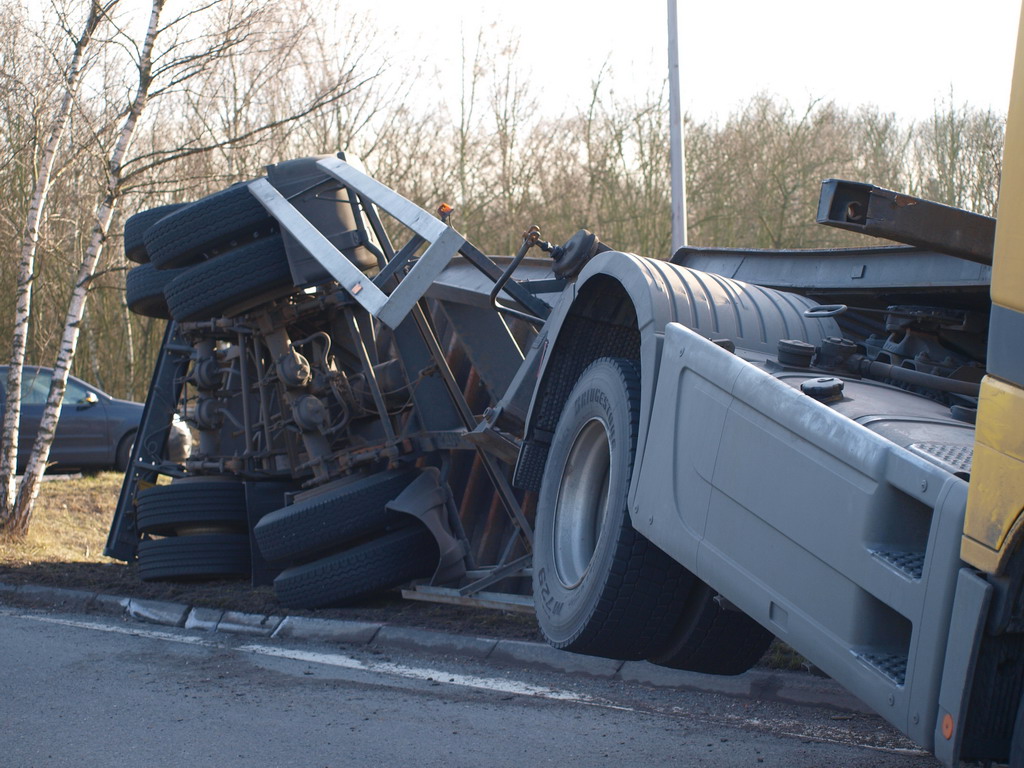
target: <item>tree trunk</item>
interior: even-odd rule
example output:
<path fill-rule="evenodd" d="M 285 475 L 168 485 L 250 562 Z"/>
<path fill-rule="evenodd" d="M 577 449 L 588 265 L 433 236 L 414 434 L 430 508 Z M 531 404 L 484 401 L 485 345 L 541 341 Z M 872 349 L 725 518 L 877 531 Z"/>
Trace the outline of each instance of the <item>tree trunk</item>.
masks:
<path fill-rule="evenodd" d="M 83 72 L 86 67 L 85 55 L 101 22 L 119 0 L 109 0 L 105 3 L 92 0 L 81 34 L 77 40 L 67 72 L 65 91 L 53 119 L 43 152 L 27 216 L 18 268 L 16 309 L 8 376 L 2 440 L 0 438 L 0 529 L 4 529 L 15 501 L 15 478 L 20 427 L 21 386 L 31 312 L 32 288 L 34 277 L 34 262 L 39 240 L 39 230 L 44 215 L 58 148 L 66 132 L 72 105 L 77 95 Z"/>
<path fill-rule="evenodd" d="M 139 120 L 147 103 L 151 83 L 152 55 L 164 0 L 153 0 L 151 15 L 139 62 L 139 82 L 128 112 L 110 156 L 107 192 L 97 209 L 90 240 L 78 272 L 65 319 L 64 328 L 48 396 L 37 434 L 12 511 L 4 527 L 19 535 L 27 534 L 33 509 L 61 412 L 67 381 L 78 343 L 80 327 L 92 281 L 105 241 L 107 230 L 121 193 L 122 165 Z"/>
<path fill-rule="evenodd" d="M 126 393 L 125 397 L 130 400 L 135 400 L 135 346 L 132 322 L 132 317 L 127 305 L 126 295 L 122 290 L 121 303 L 121 311 L 125 334 Z"/>

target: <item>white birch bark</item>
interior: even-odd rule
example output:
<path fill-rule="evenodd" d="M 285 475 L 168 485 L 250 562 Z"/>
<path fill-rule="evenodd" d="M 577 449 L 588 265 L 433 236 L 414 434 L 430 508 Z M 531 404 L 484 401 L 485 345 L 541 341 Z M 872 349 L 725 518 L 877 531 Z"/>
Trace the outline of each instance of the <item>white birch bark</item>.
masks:
<path fill-rule="evenodd" d="M 35 257 L 39 240 L 39 230 L 44 215 L 58 149 L 66 131 L 73 103 L 76 99 L 86 61 L 86 53 L 101 22 L 119 0 L 92 0 L 82 31 L 76 42 L 67 72 L 65 90 L 53 118 L 40 161 L 38 172 L 27 215 L 19 262 L 16 292 L 16 308 L 8 375 L 3 431 L 0 441 L 0 528 L 11 513 L 15 499 L 16 484 L 15 478 L 20 425 L 21 386 L 30 320 Z"/>
<path fill-rule="evenodd" d="M 78 271 L 65 319 L 64 328 L 48 396 L 39 428 L 7 526 L 13 533 L 22 534 L 27 532 L 61 411 L 68 377 L 77 347 L 81 323 L 94 274 L 105 243 L 107 230 L 121 193 L 122 166 L 140 117 L 146 106 L 152 81 L 152 58 L 154 45 L 159 29 L 159 19 L 165 0 L 153 0 L 150 19 L 138 64 L 139 81 L 129 109 L 109 158 L 107 192 L 96 211 L 91 237 Z"/>

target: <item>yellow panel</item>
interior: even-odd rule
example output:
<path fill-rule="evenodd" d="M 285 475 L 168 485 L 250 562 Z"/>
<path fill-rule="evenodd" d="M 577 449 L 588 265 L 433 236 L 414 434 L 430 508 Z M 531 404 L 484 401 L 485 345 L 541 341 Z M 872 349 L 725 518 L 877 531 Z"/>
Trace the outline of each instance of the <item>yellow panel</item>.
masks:
<path fill-rule="evenodd" d="M 995 243 L 995 258 L 992 285 L 992 299 L 1001 306 L 1024 312 L 1024 55 L 1020 45 L 1024 37 L 1024 15 L 1023 13 L 1018 33 L 1018 44 L 1008 116 Z"/>
<path fill-rule="evenodd" d="M 1024 423 L 1024 390 L 991 377 L 985 377 L 982 387 L 970 486 L 961 555 L 965 561 L 987 572 L 996 573 L 1002 570 L 1007 556 L 1024 533 L 1024 434 L 1020 428 Z"/>
<path fill-rule="evenodd" d="M 1019 387 L 989 376 L 983 381 L 981 396 L 982 403 L 976 429 L 976 442 L 991 447 L 1020 461 L 1024 461 L 1024 392 Z"/>

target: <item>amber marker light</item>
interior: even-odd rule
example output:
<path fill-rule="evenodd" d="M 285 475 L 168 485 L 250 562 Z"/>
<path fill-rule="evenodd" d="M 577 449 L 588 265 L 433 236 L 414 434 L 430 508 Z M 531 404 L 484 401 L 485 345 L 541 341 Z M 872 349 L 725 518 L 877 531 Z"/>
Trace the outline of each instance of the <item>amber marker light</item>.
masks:
<path fill-rule="evenodd" d="M 942 722 L 942 733 L 945 739 L 948 740 L 952 738 L 954 730 L 954 721 L 952 716 L 948 713 L 944 715 Z"/>

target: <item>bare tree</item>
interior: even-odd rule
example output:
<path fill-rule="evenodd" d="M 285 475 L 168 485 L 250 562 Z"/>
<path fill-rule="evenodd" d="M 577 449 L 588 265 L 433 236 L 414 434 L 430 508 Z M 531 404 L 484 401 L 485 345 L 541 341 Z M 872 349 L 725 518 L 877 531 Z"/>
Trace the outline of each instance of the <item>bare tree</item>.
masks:
<path fill-rule="evenodd" d="M 65 135 L 73 104 L 77 96 L 87 61 L 86 54 L 101 24 L 119 0 L 91 0 L 85 20 L 74 43 L 64 76 L 63 94 L 53 116 L 41 157 L 29 206 L 22 242 L 17 281 L 17 300 L 8 372 L 3 434 L 0 444 L 0 520 L 9 519 L 15 503 L 15 478 L 20 425 L 21 385 L 31 311 L 35 256 L 38 247 L 40 222 L 44 216 L 59 146 Z M 59 18 L 66 24 L 66 17 L 60 13 Z"/>
<path fill-rule="evenodd" d="M 988 215 L 995 215 L 1005 129 L 1005 119 L 989 110 L 979 110 L 964 104 L 958 106 L 951 92 L 945 101 L 937 105 L 933 115 L 917 130 L 915 145 L 919 193 L 928 198 Z"/>

